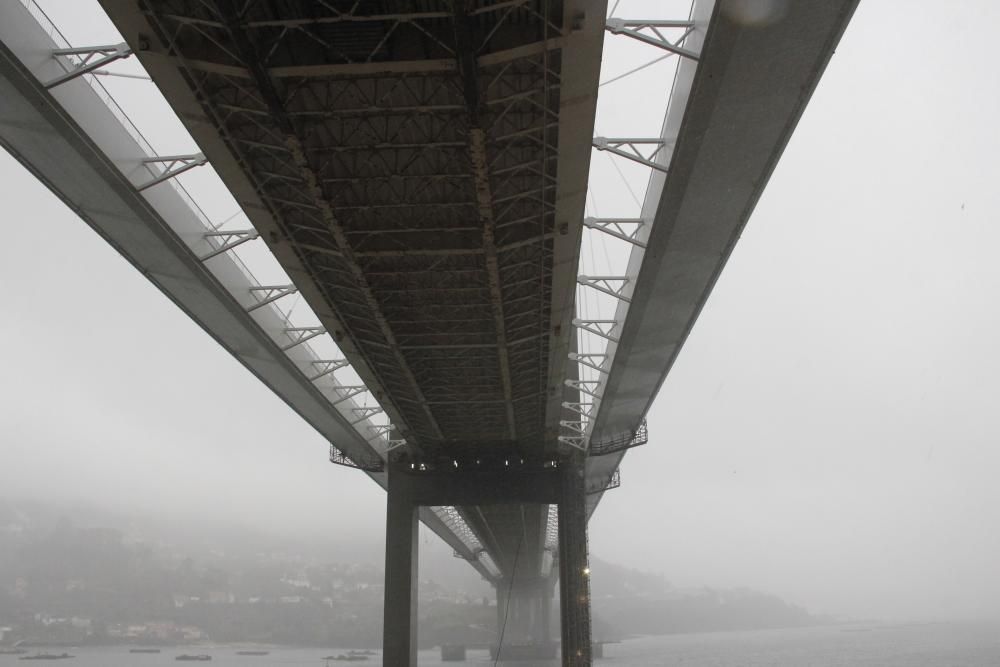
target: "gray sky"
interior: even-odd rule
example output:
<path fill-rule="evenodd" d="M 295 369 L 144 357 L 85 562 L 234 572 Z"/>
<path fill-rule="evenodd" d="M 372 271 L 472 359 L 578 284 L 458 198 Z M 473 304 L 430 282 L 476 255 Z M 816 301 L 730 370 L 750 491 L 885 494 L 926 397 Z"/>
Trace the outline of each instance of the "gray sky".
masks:
<path fill-rule="evenodd" d="M 667 574 L 678 585 L 747 586 L 773 592 L 816 611 L 883 618 L 1000 616 L 1000 447 L 1000 352 L 1000 268 L 993 257 L 1000 242 L 999 85 L 992 44 L 1000 24 L 1000 5 L 989 1 L 951 3 L 944 22 L 941 3 L 863 0 L 735 253 L 650 414 L 650 444 L 629 454 L 622 467 L 623 487 L 607 494 L 591 525 L 591 550 L 602 558 Z M 342 535 L 378 542 L 384 521 L 384 502 L 378 488 L 359 473 L 328 464 L 324 442 L 5 154 L 0 155 L 5 221 L 0 261 L 5 313 L 0 322 L 0 486 L 5 494 L 89 500 L 230 518 L 288 535 Z M 604 88 L 599 132 L 658 123 L 663 107 L 638 107 Z M 606 165 L 596 167 L 596 203 L 605 214 L 629 196 Z M 634 92 L 670 79 L 652 67 L 629 85 Z M 66 16 L 85 11 L 83 3 L 53 0 L 45 5 Z M 646 14 L 639 0 L 622 0 L 619 16 Z M 69 26 L 84 38 L 100 25 L 81 22 Z M 212 215 L 225 216 L 227 203 L 211 201 Z M 640 195 L 642 178 L 624 168 Z M 607 71 L 617 74 L 621 62 L 609 56 Z"/>

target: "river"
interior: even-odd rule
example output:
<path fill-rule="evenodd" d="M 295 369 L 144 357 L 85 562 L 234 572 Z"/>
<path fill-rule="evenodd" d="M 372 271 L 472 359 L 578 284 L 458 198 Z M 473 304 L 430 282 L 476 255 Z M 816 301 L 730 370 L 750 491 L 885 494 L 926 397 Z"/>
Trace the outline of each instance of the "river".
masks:
<path fill-rule="evenodd" d="M 595 664 L 611 667 L 1000 667 L 1000 625 L 970 624 L 924 624 L 920 625 L 874 625 L 641 637 L 606 646 L 604 659 L 595 660 Z M 181 653 L 209 654 L 213 659 L 209 664 L 218 667 L 248 667 L 254 665 L 309 665 L 324 667 L 323 656 L 345 652 L 339 649 L 310 649 L 269 647 L 270 654 L 265 656 L 238 656 L 234 647 L 199 647 L 163 649 L 160 654 L 132 654 L 122 647 L 68 649 L 76 658 L 55 663 L 67 667 L 137 667 L 203 663 L 177 663 L 174 658 Z M 469 651 L 467 663 L 441 663 L 438 651 L 421 651 L 419 665 L 425 667 L 466 664 L 475 667 L 486 667 L 491 664 L 485 651 Z M 46 661 L 18 662 L 18 656 L 0 655 L 0 665 L 54 664 Z M 381 659 L 374 657 L 370 661 L 352 664 L 382 667 Z M 331 661 L 330 665 L 349 664 Z M 518 667 L 527 667 L 525 663 L 516 663 Z M 64 649 L 50 651 L 60 654 Z"/>

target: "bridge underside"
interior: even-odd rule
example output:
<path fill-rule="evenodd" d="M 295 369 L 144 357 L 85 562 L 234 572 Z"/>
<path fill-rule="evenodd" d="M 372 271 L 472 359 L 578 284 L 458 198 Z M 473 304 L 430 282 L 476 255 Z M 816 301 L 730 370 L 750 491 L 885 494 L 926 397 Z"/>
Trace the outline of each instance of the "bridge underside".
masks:
<path fill-rule="evenodd" d="M 406 447 L 400 452 L 429 466 L 535 464 L 556 455 L 569 342 L 603 32 L 604 2 L 565 0 L 358 3 L 338 0 L 324 3 L 167 0 L 155 3 L 101 0 L 103 6 L 347 359 L 381 404 Z M 520 535 L 529 535 L 525 559 L 536 569 L 542 564 L 547 508 L 512 506 L 462 509 L 460 513 L 503 572 L 510 567 Z"/>
<path fill-rule="evenodd" d="M 573 302 L 605 9 L 601 2 L 528 0 L 521 2 L 381 2 L 368 14 L 377 3 L 102 0 L 109 14 L 322 322 L 407 441 L 402 459 L 373 447 L 371 455 L 390 459 L 389 474 L 369 473 L 390 490 L 387 601 L 414 582 L 399 574 L 415 563 L 412 538 L 419 507 L 454 504 L 502 573 L 493 583 L 517 582 L 514 573 L 540 573 L 553 539 L 549 507 L 559 505 L 559 575 L 563 583 L 563 664 L 590 665 L 586 554 L 587 478 L 605 479 L 622 454 L 573 458 L 556 449 L 568 354 L 571 350 Z M 594 430 L 596 437 L 637 428 L 728 257 L 854 9 L 857 0 L 802 0 L 769 25 L 742 23 L 732 1 L 715 7 L 661 197 L 652 212 L 655 221 Z M 140 193 L 135 186 L 136 158 L 116 159 L 93 130 L 67 108 L 93 117 L 99 104 L 72 87 L 50 94 L 36 77 L 54 65 L 51 53 L 28 44 L 18 56 L 7 43 L 23 38 L 7 25 L 0 61 L 0 84 L 7 93 L 0 117 L 3 144 L 196 320 L 334 443 L 372 449 L 324 399 L 297 365 L 249 317 L 160 218 L 176 193 Z M 391 480 L 445 474 L 465 490 L 410 498 Z M 412 626 L 412 606 L 387 605 L 387 613 L 400 613 L 389 632 Z M 412 644 L 395 645 L 396 664 L 412 664 Z M 427 513 L 419 514 L 455 545 L 454 535 Z"/>
<path fill-rule="evenodd" d="M 102 0 L 106 10 L 323 323 L 385 409 L 399 433 L 423 460 L 542 456 L 558 416 L 548 390 L 559 383 L 569 329 L 553 331 L 571 311 L 572 297 L 564 287 L 575 280 L 602 33 L 602 4 L 549 0 L 514 2 L 259 2 L 170 0 L 154 3 Z M 568 42 L 576 45 L 570 63 L 563 56 Z"/>

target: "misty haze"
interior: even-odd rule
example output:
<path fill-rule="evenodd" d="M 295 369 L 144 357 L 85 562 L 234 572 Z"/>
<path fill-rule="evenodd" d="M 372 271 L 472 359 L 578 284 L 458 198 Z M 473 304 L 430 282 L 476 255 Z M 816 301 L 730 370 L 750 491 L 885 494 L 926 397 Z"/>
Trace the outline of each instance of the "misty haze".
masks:
<path fill-rule="evenodd" d="M 1000 245 L 1000 78 L 993 63 L 1000 5 L 983 0 L 938 4 L 892 0 L 576 0 L 276 3 L 259 1 L 0 0 L 0 178 L 5 232 L 0 262 L 0 667 L 23 659 L 66 660 L 87 667 L 205 661 L 226 665 L 274 664 L 660 666 L 990 666 L 1000 664 L 1000 270 L 993 254 Z"/>

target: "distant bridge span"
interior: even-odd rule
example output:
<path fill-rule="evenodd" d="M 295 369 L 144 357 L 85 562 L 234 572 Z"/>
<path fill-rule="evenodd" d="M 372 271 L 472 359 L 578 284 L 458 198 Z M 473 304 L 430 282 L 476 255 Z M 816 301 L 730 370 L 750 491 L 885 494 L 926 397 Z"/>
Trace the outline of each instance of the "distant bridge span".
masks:
<path fill-rule="evenodd" d="M 0 143 L 331 443 L 331 461 L 361 468 L 388 491 L 385 664 L 415 664 L 416 521 L 418 516 L 497 587 L 499 606 L 513 610 L 507 639 L 551 652 L 547 618 L 555 580 L 560 579 L 563 665 L 591 664 L 586 524 L 628 448 L 646 440 L 644 417 L 704 304 L 854 10 L 857 0 L 801 0 L 764 23 L 746 22 L 740 1 L 695 1 L 691 15 L 675 21 L 607 21 L 604 2 L 542 0 L 378 3 L 377 13 L 363 3 L 100 0 L 126 43 L 91 47 L 65 44 L 31 0 L 0 8 Z M 642 40 L 681 58 L 660 137 L 592 137 L 601 51 L 606 31 Z M 112 61 L 136 54 L 199 145 L 199 154 L 157 156 L 92 75 Z M 627 155 L 652 167 L 647 197 L 635 226 L 583 218 L 591 148 Z M 214 228 L 177 183 L 177 176 L 208 161 L 252 222 L 252 229 Z M 622 276 L 578 276 L 580 241 L 585 225 L 616 235 L 631 244 L 628 271 Z M 261 238 L 292 280 L 286 285 L 260 285 L 233 254 L 238 245 Z M 607 321 L 581 320 L 574 307 L 577 284 L 613 296 L 619 308 Z M 295 290 L 304 296 L 320 325 L 294 326 L 276 305 Z M 608 341 L 602 354 L 580 354 L 578 330 Z M 329 334 L 343 357 L 319 357 L 309 341 Z M 361 384 L 342 383 L 336 373 L 349 366 Z"/>

